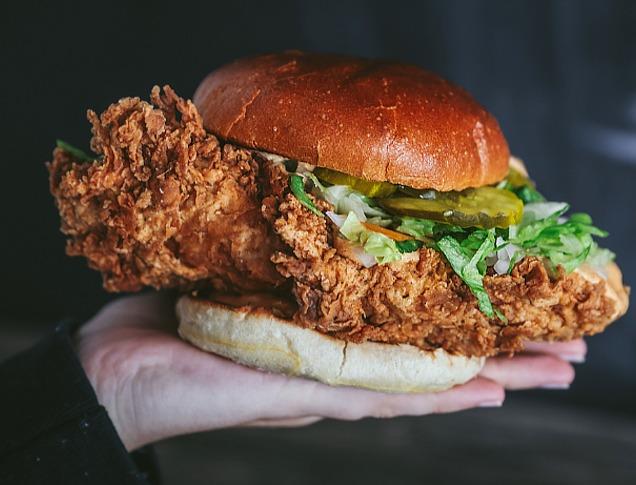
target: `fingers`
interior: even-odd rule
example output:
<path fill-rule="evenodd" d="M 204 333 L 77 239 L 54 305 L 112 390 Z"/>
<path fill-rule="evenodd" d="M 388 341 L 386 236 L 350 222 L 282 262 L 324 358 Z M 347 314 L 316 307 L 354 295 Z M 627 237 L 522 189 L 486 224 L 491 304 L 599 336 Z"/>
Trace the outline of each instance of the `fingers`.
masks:
<path fill-rule="evenodd" d="M 584 363 L 587 350 L 586 344 L 582 338 L 567 342 L 529 342 L 525 344 L 525 351 L 554 355 L 555 355 L 564 360 L 575 363 Z"/>
<path fill-rule="evenodd" d="M 557 389 L 563 389 L 568 388 L 574 378 L 574 370 L 568 362 L 583 363 L 588 348 L 582 339 L 566 342 L 528 342 L 525 346 L 525 352 L 512 358 L 502 356 L 488 359 L 485 366 L 480 375 L 498 382 L 506 388 L 511 390 L 538 387 Z"/>
<path fill-rule="evenodd" d="M 305 417 L 283 419 L 262 419 L 244 423 L 240 426 L 245 427 L 304 427 L 315 423 L 323 419 L 321 416 L 307 416 Z"/>
<path fill-rule="evenodd" d="M 504 399 L 504 390 L 501 385 L 483 378 L 476 378 L 468 383 L 443 392 L 433 393 L 391 394 L 346 387 L 333 387 L 307 381 L 301 381 L 310 384 L 310 388 L 299 391 L 296 386 L 299 380 L 295 379 L 290 387 L 298 400 L 297 405 L 307 413 L 336 419 L 355 420 L 367 417 L 391 417 L 409 415 L 424 415 L 434 413 L 447 413 L 480 406 L 500 406 Z"/>
<path fill-rule="evenodd" d="M 574 378 L 574 370 L 571 365 L 555 356 L 549 355 L 536 355 L 520 354 L 512 358 L 508 357 L 497 357 L 488 359 L 480 375 L 494 381 L 511 390 L 526 389 L 535 387 L 552 388 L 556 389 L 569 387 Z"/>

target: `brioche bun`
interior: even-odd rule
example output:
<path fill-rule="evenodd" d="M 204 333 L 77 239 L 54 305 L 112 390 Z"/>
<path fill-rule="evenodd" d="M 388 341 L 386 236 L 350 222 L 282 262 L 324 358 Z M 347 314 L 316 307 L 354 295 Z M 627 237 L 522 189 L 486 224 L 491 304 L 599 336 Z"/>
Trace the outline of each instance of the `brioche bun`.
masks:
<path fill-rule="evenodd" d="M 465 91 L 434 74 L 408 64 L 332 55 L 323 55 L 290 51 L 239 60 L 218 69 L 207 76 L 197 89 L 194 99 L 206 129 L 219 137 L 243 146 L 269 152 L 300 161 L 340 171 L 364 179 L 444 191 L 465 189 L 494 183 L 504 178 L 508 169 L 509 149 L 497 121 Z"/>
<path fill-rule="evenodd" d="M 184 296 L 179 299 L 176 309 L 180 324 L 178 330 L 181 337 L 199 348 L 225 357 L 241 364 L 271 372 L 310 378 L 332 385 L 352 386 L 387 392 L 427 392 L 440 391 L 468 381 L 480 371 L 484 363 L 484 358 L 454 356 L 440 349 L 433 352 L 427 352 L 410 345 L 393 345 L 368 342 L 362 343 L 346 342 L 297 325 L 288 320 L 275 316 L 271 309 L 250 306 L 234 307 L 213 301 Z"/>

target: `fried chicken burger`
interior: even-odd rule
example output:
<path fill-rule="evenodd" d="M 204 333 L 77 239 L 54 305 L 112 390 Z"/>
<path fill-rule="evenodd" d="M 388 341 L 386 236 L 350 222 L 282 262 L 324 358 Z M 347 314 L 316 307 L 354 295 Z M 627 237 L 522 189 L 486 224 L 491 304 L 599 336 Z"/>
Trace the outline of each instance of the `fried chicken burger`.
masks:
<path fill-rule="evenodd" d="M 479 372 L 485 357 L 522 350 L 525 342 L 567 340 L 597 333 L 626 312 L 629 297 L 611 252 L 598 246 L 594 238 L 607 235 L 584 213 L 568 213 L 568 203 L 545 201 L 519 161 L 513 158 L 496 120 L 466 92 L 435 75 L 412 65 L 339 56 L 286 52 L 236 61 L 211 73 L 196 90 L 193 103 L 177 96 L 169 87 L 153 89 L 150 102 L 125 97 L 100 114 L 87 112 L 92 125 L 91 156 L 60 141 L 49 166 L 51 189 L 60 212 L 69 255 L 86 256 L 91 267 L 101 272 L 108 291 L 135 291 L 146 287 L 179 289 L 184 293 L 177 305 L 180 335 L 197 347 L 263 370 L 310 377 L 333 385 L 351 385 L 396 392 L 441 390 L 467 381 Z"/>

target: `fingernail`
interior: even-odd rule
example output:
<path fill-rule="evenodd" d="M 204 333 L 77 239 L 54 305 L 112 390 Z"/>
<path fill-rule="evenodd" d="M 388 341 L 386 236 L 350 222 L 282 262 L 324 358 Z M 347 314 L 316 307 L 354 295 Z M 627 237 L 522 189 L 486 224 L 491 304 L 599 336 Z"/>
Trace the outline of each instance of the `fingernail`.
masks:
<path fill-rule="evenodd" d="M 544 384 L 540 386 L 540 388 L 545 389 L 558 390 L 562 390 L 569 389 L 570 385 L 569 383 L 547 383 L 549 384 Z"/>
<path fill-rule="evenodd" d="M 503 403 L 503 401 L 486 401 L 479 404 L 479 407 L 501 407 Z"/>
<path fill-rule="evenodd" d="M 566 361 L 573 363 L 584 363 L 585 361 L 585 357 L 584 355 L 576 354 L 559 354 L 559 358 Z"/>

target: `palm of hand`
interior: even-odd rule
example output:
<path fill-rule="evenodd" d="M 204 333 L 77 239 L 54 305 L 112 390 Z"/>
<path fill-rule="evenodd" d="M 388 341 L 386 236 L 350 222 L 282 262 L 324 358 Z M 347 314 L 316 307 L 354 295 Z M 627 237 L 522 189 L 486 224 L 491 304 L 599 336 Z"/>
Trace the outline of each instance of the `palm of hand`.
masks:
<path fill-rule="evenodd" d="M 177 337 L 173 298 L 155 293 L 120 299 L 107 306 L 80 330 L 77 336 L 77 346 L 80 359 L 101 404 L 105 406 L 124 444 L 129 450 L 174 435 L 240 425 L 298 425 L 313 422 L 323 417 L 352 420 L 370 416 L 383 417 L 449 412 L 482 405 L 499 405 L 504 399 L 504 387 L 515 389 L 547 385 L 557 386 L 569 383 L 574 376 L 570 364 L 550 354 L 566 354 L 573 360 L 581 360 L 585 353 L 585 346 L 581 340 L 564 344 L 534 344 L 533 350 L 547 354 L 522 355 L 511 359 L 505 357 L 489 359 L 480 377 L 445 392 L 429 394 L 386 394 L 360 389 L 328 386 L 314 381 L 266 373 L 241 366 L 219 357 L 200 351 Z"/>

